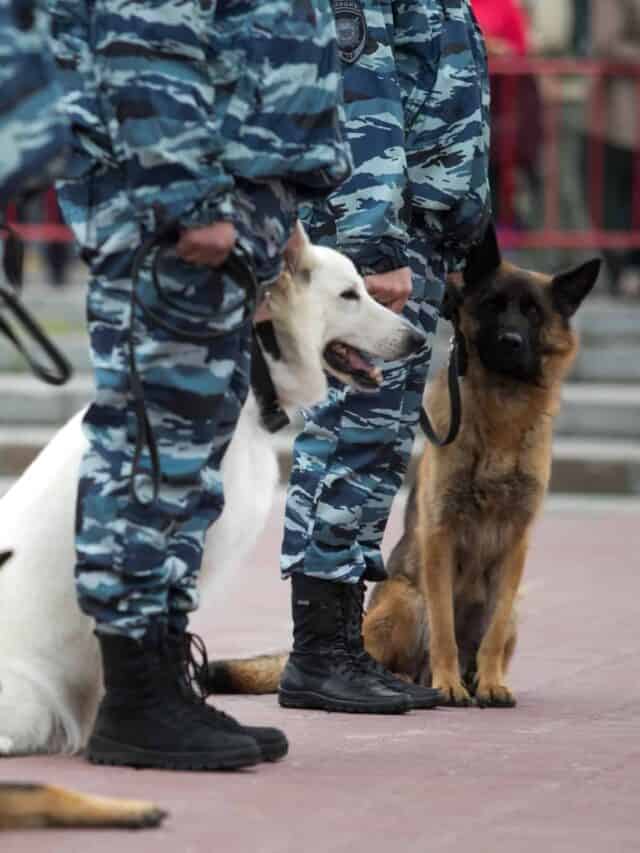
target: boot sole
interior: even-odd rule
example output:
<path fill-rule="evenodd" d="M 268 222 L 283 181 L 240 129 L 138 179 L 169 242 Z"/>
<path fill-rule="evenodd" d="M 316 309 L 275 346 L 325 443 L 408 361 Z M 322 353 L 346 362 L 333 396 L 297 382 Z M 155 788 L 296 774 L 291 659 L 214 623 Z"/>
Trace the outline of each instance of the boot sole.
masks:
<path fill-rule="evenodd" d="M 279 689 L 278 699 L 280 706 L 291 708 L 322 710 L 329 712 L 375 714 L 403 714 L 413 709 L 408 700 L 404 700 L 402 704 L 370 701 L 361 704 L 348 700 L 341 700 L 321 694 L 305 691 L 291 691 Z"/>
<path fill-rule="evenodd" d="M 443 704 L 443 699 L 440 697 L 433 700 L 422 700 L 414 699 L 410 696 L 408 696 L 412 709 L 417 710 L 431 710 Z"/>
<path fill-rule="evenodd" d="M 275 762 L 280 760 L 287 755 L 289 748 L 288 742 L 282 743 L 277 743 L 258 743 L 262 760 L 266 762 Z"/>
<path fill-rule="evenodd" d="M 263 755 L 257 746 L 253 750 L 244 746 L 211 752 L 177 753 L 146 750 L 118 743 L 102 737 L 94 736 L 90 740 L 86 752 L 86 758 L 93 764 L 176 770 L 228 770 L 254 766 L 262 760 Z"/>

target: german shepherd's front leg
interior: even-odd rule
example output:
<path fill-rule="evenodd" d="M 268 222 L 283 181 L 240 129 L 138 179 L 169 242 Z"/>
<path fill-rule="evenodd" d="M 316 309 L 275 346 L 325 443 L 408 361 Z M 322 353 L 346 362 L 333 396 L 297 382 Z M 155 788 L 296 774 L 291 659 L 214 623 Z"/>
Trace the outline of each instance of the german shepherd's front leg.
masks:
<path fill-rule="evenodd" d="M 524 535 L 503 561 L 498 572 L 495 605 L 489 626 L 482 641 L 477 657 L 477 685 L 475 693 L 477 704 L 481 707 L 513 707 L 516 703 L 515 697 L 503 682 L 509 655 L 508 645 L 514 643 L 513 609 L 523 572 L 528 546 L 528 539 Z"/>
<path fill-rule="evenodd" d="M 471 696 L 463 684 L 460 672 L 458 650 L 455 637 L 453 590 L 454 547 L 449 534 L 442 529 L 426 536 L 422 544 L 422 574 L 425 586 L 425 594 L 428 613 L 430 666 L 432 677 L 432 686 L 440 691 L 445 705 L 466 706 L 472 704 Z"/>

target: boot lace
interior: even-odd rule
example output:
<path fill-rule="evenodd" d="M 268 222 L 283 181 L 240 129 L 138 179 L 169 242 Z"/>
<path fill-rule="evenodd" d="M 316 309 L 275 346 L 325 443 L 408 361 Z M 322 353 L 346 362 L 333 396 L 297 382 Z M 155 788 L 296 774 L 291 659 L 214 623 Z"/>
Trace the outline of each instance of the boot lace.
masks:
<path fill-rule="evenodd" d="M 366 585 L 363 580 L 352 586 L 350 590 L 350 611 L 347 626 L 348 641 L 351 653 L 363 671 L 375 674 L 394 681 L 400 681 L 386 667 L 370 655 L 365 649 L 362 633 L 362 621 L 367 610 L 364 605 L 366 590 Z"/>
<path fill-rule="evenodd" d="M 179 686 L 185 698 L 194 704 L 200 705 L 213 717 L 226 723 L 236 725 L 235 720 L 224 712 L 207 703 L 207 697 L 211 694 L 208 688 L 209 668 L 209 662 L 205 643 L 199 634 L 185 632 L 177 638 L 179 649 L 176 662 Z"/>
<path fill-rule="evenodd" d="M 362 618 L 364 613 L 364 595 L 361 584 L 347 584 L 345 591 L 345 596 L 341 608 L 341 618 L 343 622 L 343 631 L 339 632 L 339 638 L 336 643 L 339 661 L 338 666 L 343 673 L 356 676 L 371 675 L 366 659 L 368 655 L 364 650 L 361 631 Z"/>

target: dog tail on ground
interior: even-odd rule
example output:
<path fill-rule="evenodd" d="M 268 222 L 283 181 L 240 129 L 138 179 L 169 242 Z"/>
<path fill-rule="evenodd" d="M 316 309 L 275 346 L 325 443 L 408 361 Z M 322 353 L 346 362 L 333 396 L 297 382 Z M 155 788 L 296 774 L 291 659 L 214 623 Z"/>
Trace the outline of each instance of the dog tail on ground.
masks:
<path fill-rule="evenodd" d="M 208 689 L 213 693 L 234 694 L 267 694 L 277 692 L 281 676 L 289 655 L 285 653 L 257 656 L 250 658 L 212 661 L 209 665 Z"/>
<path fill-rule="evenodd" d="M 91 796 L 56 787 L 36 784 L 10 783 L 0 783 L 0 830 L 7 829 L 59 827 L 84 827 L 138 829 L 157 827 L 168 814 L 149 802 Z"/>

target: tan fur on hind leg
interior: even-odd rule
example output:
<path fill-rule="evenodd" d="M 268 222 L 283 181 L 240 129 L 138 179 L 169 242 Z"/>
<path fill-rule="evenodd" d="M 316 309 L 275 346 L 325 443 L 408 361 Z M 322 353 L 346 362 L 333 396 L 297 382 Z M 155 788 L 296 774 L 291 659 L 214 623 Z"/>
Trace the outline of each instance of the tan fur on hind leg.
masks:
<path fill-rule="evenodd" d="M 422 597 L 412 586 L 402 579 L 395 579 L 379 585 L 376 589 L 370 606 L 363 620 L 363 637 L 367 652 L 389 670 L 412 681 L 416 679 L 420 672 L 425 654 L 425 609 Z"/>

